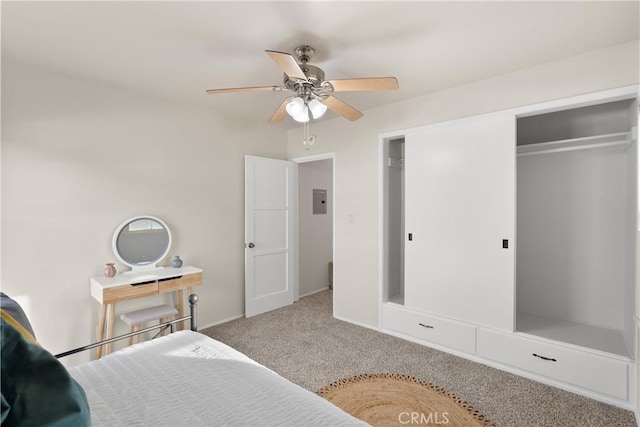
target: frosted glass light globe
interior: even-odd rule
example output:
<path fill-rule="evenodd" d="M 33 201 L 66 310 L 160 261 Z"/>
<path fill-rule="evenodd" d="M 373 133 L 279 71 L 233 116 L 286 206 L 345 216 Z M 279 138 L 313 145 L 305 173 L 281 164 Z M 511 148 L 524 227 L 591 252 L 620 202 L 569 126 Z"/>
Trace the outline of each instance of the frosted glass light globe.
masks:
<path fill-rule="evenodd" d="M 300 113 L 293 116 L 292 116 L 294 120 L 301 123 L 308 122 L 310 118 L 309 117 L 309 110 L 306 105 L 304 105 L 301 112 Z"/>
<path fill-rule="evenodd" d="M 289 115 L 294 118 L 298 115 L 302 114 L 305 108 L 305 104 L 303 99 L 299 97 L 294 97 L 286 106 L 286 110 Z"/>
<path fill-rule="evenodd" d="M 317 99 L 315 98 L 308 103 L 308 106 L 311 111 L 313 118 L 316 119 L 320 118 L 326 111 L 328 107 Z"/>

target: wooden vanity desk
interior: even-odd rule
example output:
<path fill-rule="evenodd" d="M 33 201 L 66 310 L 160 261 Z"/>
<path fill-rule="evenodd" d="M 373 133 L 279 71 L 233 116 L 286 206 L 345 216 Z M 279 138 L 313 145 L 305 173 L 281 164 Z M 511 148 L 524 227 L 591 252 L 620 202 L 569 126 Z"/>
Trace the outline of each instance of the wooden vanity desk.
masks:
<path fill-rule="evenodd" d="M 163 293 L 176 292 L 177 307 L 179 318 L 184 317 L 184 295 L 182 291 L 186 290 L 188 295 L 192 293 L 192 286 L 202 285 L 202 269 L 190 266 L 185 266 L 181 268 L 161 267 L 146 271 L 121 273 L 111 278 L 100 276 L 91 277 L 91 295 L 102 305 L 98 324 L 97 337 L 98 341 L 113 337 L 115 310 L 115 304 L 119 302 Z M 111 353 L 111 344 L 105 344 L 105 355 Z M 102 357 L 102 347 L 97 347 L 97 358 Z"/>

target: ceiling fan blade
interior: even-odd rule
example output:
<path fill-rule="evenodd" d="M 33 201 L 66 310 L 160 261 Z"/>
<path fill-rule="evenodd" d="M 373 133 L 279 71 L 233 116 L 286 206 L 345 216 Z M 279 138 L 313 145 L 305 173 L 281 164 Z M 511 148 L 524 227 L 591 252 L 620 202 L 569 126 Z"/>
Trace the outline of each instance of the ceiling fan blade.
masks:
<path fill-rule="evenodd" d="M 354 108 L 334 96 L 330 96 L 322 101 L 328 108 L 337 113 L 343 116 L 349 120 L 353 121 L 357 120 L 363 116 L 363 113 Z"/>
<path fill-rule="evenodd" d="M 234 88 L 212 89 L 206 90 L 206 94 L 230 93 L 235 92 L 246 92 L 269 91 L 278 91 L 285 90 L 285 88 L 278 86 L 261 86 L 257 87 L 248 87 Z"/>
<path fill-rule="evenodd" d="M 286 106 L 287 104 L 290 100 L 290 98 L 286 98 L 274 112 L 270 118 L 268 123 L 273 123 L 282 121 L 286 116 Z"/>
<path fill-rule="evenodd" d="M 294 78 L 302 80 L 308 80 L 306 76 L 292 55 L 286 53 L 268 50 L 265 51 L 278 66 L 281 70 L 291 78 Z"/>
<path fill-rule="evenodd" d="M 397 79 L 394 77 L 373 77 L 371 78 L 341 79 L 328 81 L 330 82 L 334 88 L 334 92 L 345 91 L 365 91 L 388 90 L 395 90 L 399 87 Z"/>

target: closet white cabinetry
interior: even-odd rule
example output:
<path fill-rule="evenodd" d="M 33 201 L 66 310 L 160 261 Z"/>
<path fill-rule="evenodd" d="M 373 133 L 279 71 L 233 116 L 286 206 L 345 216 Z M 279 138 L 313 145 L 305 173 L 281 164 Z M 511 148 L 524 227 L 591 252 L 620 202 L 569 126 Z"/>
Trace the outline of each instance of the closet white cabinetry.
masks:
<path fill-rule="evenodd" d="M 514 184 L 515 160 L 513 139 L 515 134 L 515 116 L 503 115 L 494 118 L 457 125 L 422 129 L 407 134 L 405 138 L 405 229 L 412 237 L 405 242 L 405 305 L 428 312 L 505 330 L 513 330 L 513 249 L 503 249 L 503 239 L 513 241 L 515 194 Z"/>
<path fill-rule="evenodd" d="M 636 282 L 636 250 L 637 180 L 637 106 L 635 100 L 627 99 L 542 114 L 527 115 L 518 118 L 517 153 L 517 226 L 516 295 L 517 331 L 599 350 L 627 357 L 634 357 L 635 337 L 633 318 Z"/>
<path fill-rule="evenodd" d="M 395 199 L 384 192 L 403 191 L 404 271 L 400 281 L 385 272 L 382 276 L 382 329 L 386 332 L 626 408 L 636 407 L 636 333 L 638 196 L 638 86 L 634 86 L 390 133 L 382 137 L 382 204 Z M 389 171 L 383 167 L 393 163 L 385 157 L 390 142 L 403 141 L 404 187 L 388 185 Z M 383 269 L 388 265 L 390 230 L 400 230 L 383 219 L 381 229 L 384 249 L 381 253 Z"/>
<path fill-rule="evenodd" d="M 451 320 L 400 307 L 394 304 L 387 304 L 383 307 L 386 328 L 396 332 L 406 334 L 413 338 L 427 341 L 450 348 L 472 354 L 476 352 L 476 327 L 471 324 Z"/>
<path fill-rule="evenodd" d="M 481 329 L 478 333 L 478 355 L 484 358 L 533 373 L 610 396 L 624 401 L 628 400 L 628 393 L 629 363 L 623 359 L 600 355 L 592 352 L 530 338 L 515 334 L 508 335 L 504 333 Z"/>

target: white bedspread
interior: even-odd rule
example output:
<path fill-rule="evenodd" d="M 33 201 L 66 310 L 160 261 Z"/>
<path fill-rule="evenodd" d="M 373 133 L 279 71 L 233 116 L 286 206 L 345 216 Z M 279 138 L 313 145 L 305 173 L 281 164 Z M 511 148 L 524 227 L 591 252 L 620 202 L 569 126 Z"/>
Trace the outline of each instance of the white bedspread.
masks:
<path fill-rule="evenodd" d="M 332 426 L 365 425 L 361 421 L 349 415 L 322 398 L 292 383 L 233 349 L 204 335 L 190 331 L 180 331 L 165 337 L 131 346 L 102 358 L 70 369 L 71 374 L 85 389 L 90 404 L 93 426 L 256 426 Z"/>

